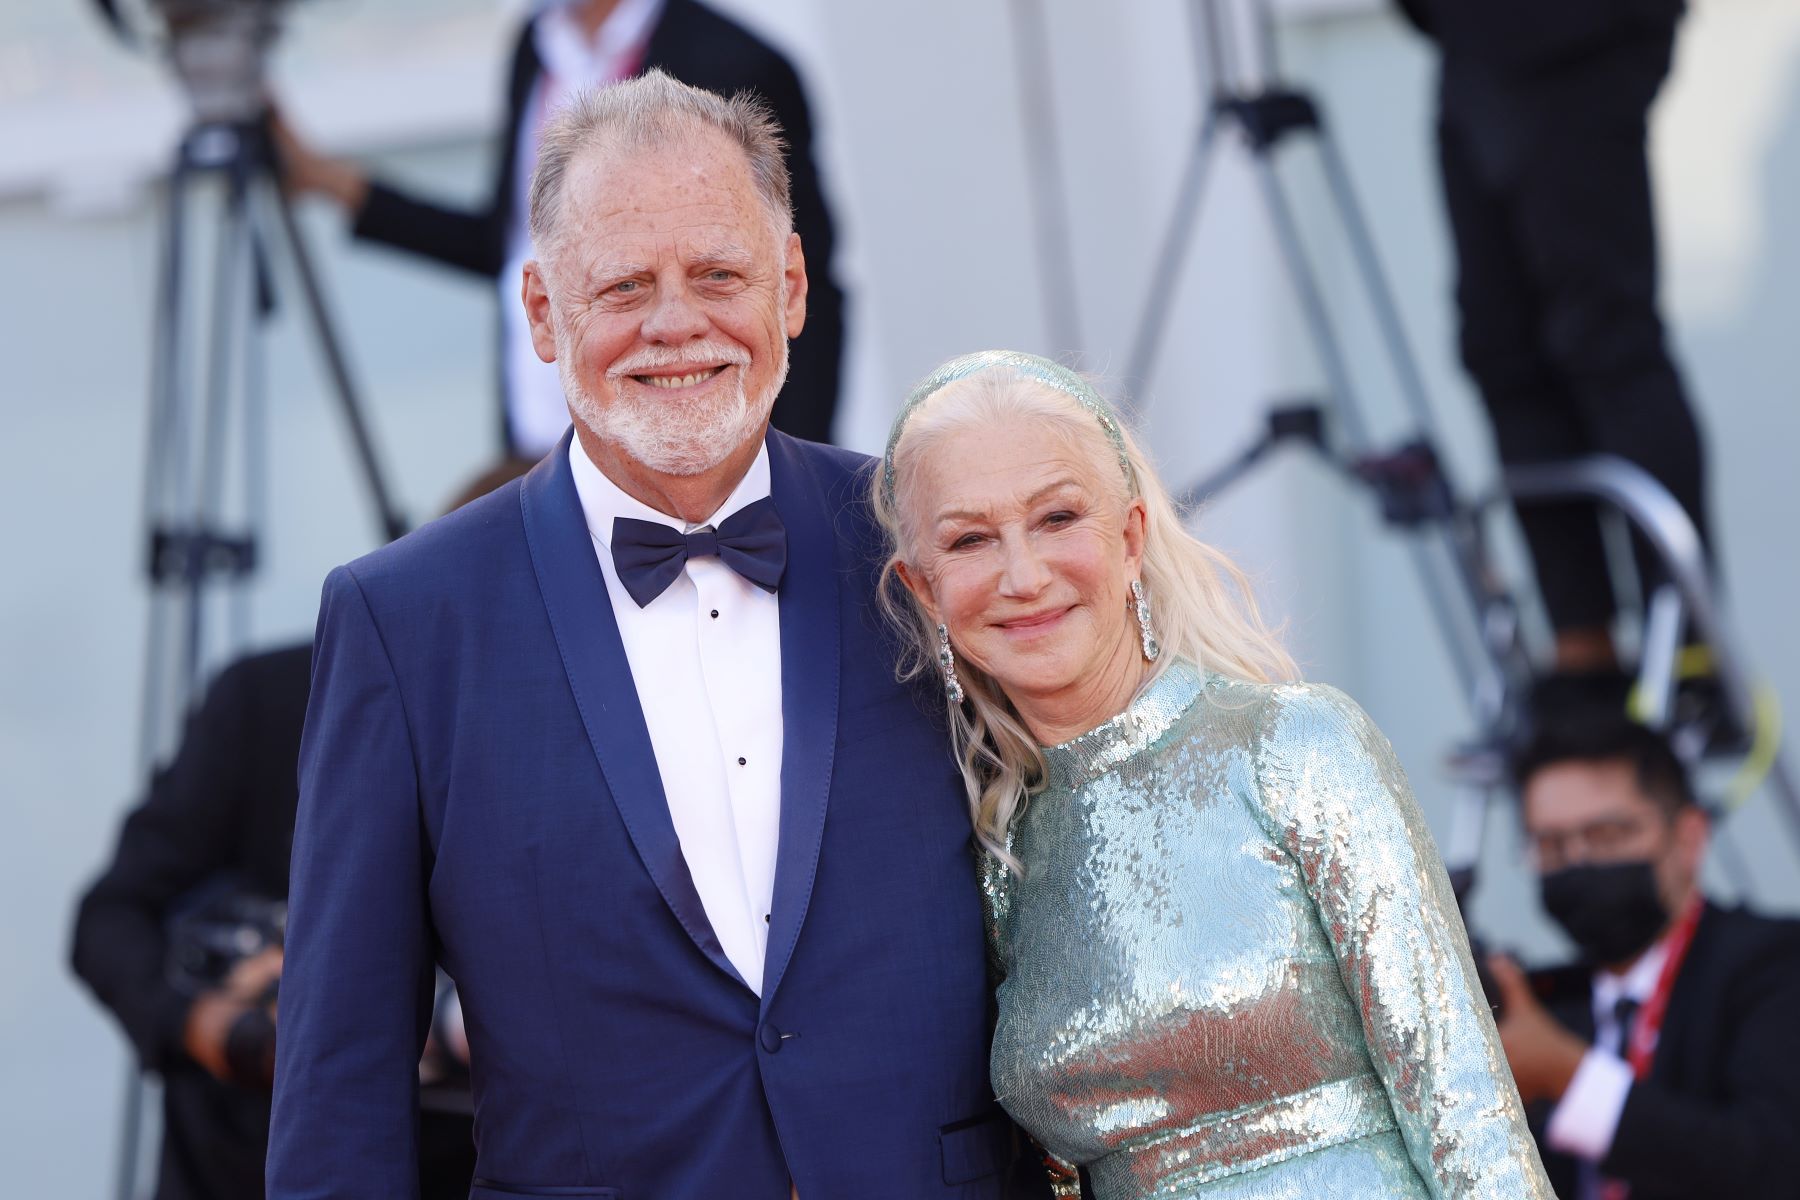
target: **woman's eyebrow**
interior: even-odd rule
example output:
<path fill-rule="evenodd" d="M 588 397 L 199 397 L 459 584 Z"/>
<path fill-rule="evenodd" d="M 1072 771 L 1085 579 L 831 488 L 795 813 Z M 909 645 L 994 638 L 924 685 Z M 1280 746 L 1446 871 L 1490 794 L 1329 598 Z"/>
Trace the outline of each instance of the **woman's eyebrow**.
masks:
<path fill-rule="evenodd" d="M 1025 505 L 1029 507 L 1048 495 L 1064 488 L 1080 486 L 1080 481 L 1072 476 L 1052 481 L 1026 498 Z M 982 519 L 989 515 L 990 510 L 955 509 L 942 512 L 937 517 L 938 524 L 960 519 Z"/>

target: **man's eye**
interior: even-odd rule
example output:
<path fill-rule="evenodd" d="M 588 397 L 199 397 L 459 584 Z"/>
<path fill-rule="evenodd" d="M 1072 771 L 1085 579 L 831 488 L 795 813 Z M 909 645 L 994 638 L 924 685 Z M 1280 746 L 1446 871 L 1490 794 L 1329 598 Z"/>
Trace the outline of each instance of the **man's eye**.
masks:
<path fill-rule="evenodd" d="M 611 290 L 616 293 L 623 294 L 630 294 L 640 289 L 641 285 L 637 280 L 625 280 L 617 283 L 613 286 Z"/>
<path fill-rule="evenodd" d="M 714 281 L 722 282 L 731 280 L 735 277 L 732 271 L 725 269 L 717 269 L 708 273 L 708 278 Z"/>

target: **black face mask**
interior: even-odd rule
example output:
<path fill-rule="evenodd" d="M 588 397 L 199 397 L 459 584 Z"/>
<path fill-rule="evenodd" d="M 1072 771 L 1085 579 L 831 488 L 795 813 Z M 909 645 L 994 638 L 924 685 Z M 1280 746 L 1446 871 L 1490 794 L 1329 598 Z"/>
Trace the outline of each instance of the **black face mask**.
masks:
<path fill-rule="evenodd" d="M 1540 894 L 1543 907 L 1559 924 L 1592 963 L 1605 966 L 1628 962 L 1650 946 L 1668 923 L 1669 915 L 1659 895 L 1653 862 L 1644 860 L 1612 864 L 1581 864 L 1546 874 L 1540 878 Z"/>

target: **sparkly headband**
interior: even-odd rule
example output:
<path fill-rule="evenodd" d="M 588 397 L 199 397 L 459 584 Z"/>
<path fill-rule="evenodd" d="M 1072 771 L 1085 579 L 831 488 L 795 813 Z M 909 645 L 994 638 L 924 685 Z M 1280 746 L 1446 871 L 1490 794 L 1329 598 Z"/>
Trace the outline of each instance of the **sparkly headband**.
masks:
<path fill-rule="evenodd" d="M 1005 368 L 1069 396 L 1094 416 L 1112 444 L 1129 485 L 1134 480 L 1121 428 L 1112 407 L 1077 373 L 1044 357 L 1018 351 L 986 350 L 958 356 L 939 366 L 913 389 L 893 422 L 884 455 L 883 484 L 887 501 L 893 503 L 895 491 L 895 451 L 906 421 L 923 402 L 944 387 L 987 370 Z"/>

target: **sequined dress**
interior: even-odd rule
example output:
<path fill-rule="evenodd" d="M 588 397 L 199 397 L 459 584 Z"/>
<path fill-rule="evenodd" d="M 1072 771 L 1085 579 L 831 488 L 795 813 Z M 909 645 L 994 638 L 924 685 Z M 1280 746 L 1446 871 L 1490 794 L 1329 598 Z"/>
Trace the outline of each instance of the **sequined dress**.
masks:
<path fill-rule="evenodd" d="M 1118 718 L 1046 752 L 1050 778 L 1014 823 L 1008 843 L 1023 875 L 988 857 L 983 866 L 1000 1009 L 990 1068 L 998 1100 L 1057 1159 L 1087 1168 L 1095 1200 L 1311 1200 L 1318 1197 L 1552 1199 L 1484 1001 L 1444 870 L 1390 746 L 1357 706 L 1337 690 L 1312 684 L 1252 685 L 1176 664 L 1144 690 Z"/>

